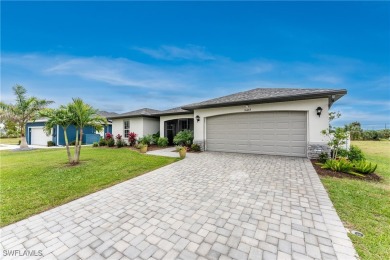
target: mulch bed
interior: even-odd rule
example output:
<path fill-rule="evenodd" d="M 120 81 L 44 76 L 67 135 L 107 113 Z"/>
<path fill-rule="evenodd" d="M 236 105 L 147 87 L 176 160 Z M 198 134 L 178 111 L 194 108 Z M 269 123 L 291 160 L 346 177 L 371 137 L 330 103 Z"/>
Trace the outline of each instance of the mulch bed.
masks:
<path fill-rule="evenodd" d="M 379 175 L 375 174 L 375 173 L 363 175 L 366 177 L 362 177 L 347 173 L 340 172 L 336 172 L 328 169 L 322 169 L 320 165 L 316 164 L 318 163 L 318 160 L 311 160 L 312 164 L 316 171 L 318 175 L 323 176 L 327 176 L 339 178 L 359 179 L 360 180 L 378 182 L 382 180 L 382 179 Z"/>

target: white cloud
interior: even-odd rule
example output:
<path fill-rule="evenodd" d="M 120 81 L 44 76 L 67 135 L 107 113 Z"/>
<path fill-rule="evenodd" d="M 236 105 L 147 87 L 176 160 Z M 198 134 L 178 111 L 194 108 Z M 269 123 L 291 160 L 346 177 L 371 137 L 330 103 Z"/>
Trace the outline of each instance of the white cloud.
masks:
<path fill-rule="evenodd" d="M 184 48 L 180 47 L 167 45 L 163 45 L 156 49 L 147 48 L 141 47 L 133 47 L 133 49 L 141 52 L 156 59 L 169 60 L 173 60 L 177 59 L 184 60 L 215 60 L 216 58 L 215 56 L 207 52 L 204 47 L 193 45 L 188 45 Z"/>

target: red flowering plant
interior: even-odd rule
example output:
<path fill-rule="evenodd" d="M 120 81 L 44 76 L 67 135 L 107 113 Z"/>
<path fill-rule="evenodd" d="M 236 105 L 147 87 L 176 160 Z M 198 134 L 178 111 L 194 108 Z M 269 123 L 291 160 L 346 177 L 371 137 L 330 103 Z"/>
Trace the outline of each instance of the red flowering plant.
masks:
<path fill-rule="evenodd" d="M 130 146 L 134 146 L 136 143 L 137 138 L 137 134 L 133 132 L 130 132 L 128 135 L 128 139 Z"/>
<path fill-rule="evenodd" d="M 113 139 L 113 135 L 110 133 L 106 133 L 105 139 L 107 140 L 112 139 Z"/>
<path fill-rule="evenodd" d="M 115 138 L 118 140 L 121 140 L 122 139 L 122 135 L 118 134 L 117 134 Z"/>

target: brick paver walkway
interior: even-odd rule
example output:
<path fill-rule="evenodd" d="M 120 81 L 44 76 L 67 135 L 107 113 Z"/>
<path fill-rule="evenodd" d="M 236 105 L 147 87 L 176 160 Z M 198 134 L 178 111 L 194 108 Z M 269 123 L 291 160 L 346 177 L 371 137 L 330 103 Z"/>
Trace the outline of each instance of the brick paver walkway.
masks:
<path fill-rule="evenodd" d="M 205 152 L 104 190 L 98 192 L 1 229 L 1 242 L 2 250 L 36 250 L 42 250 L 43 259 L 260 259 L 354 259 L 356 253 L 348 236 L 309 160 L 301 158 Z M 40 257 L 26 257 L 31 259 Z"/>

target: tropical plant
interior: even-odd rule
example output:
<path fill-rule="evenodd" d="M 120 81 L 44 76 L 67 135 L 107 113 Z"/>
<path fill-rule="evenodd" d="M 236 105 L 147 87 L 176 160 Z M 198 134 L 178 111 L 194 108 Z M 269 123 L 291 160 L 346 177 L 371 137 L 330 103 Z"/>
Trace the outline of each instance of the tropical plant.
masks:
<path fill-rule="evenodd" d="M 116 145 L 119 149 L 120 148 L 124 146 L 124 141 L 122 139 L 122 135 L 118 134 L 115 138 L 116 138 Z"/>
<path fill-rule="evenodd" d="M 47 144 L 48 147 L 55 146 L 55 143 L 52 141 L 48 141 Z"/>
<path fill-rule="evenodd" d="M 99 146 L 106 146 L 107 144 L 106 140 L 104 138 L 100 138 L 99 142 Z"/>
<path fill-rule="evenodd" d="M 319 155 L 318 161 L 321 163 L 325 163 L 329 158 L 329 154 L 326 152 L 321 152 Z"/>
<path fill-rule="evenodd" d="M 17 85 L 12 88 L 16 97 L 16 104 L 8 104 L 0 102 L 0 121 L 9 120 L 14 121 L 18 125 L 21 138 L 20 148 L 28 148 L 27 141 L 26 143 L 25 129 L 27 122 L 31 121 L 35 121 L 39 116 L 39 112 L 43 109 L 49 105 L 54 102 L 43 99 L 39 99 L 35 97 L 26 97 L 27 90 L 21 85 Z"/>
<path fill-rule="evenodd" d="M 134 146 L 136 144 L 137 138 L 137 134 L 133 132 L 130 132 L 128 135 L 128 141 L 130 146 Z"/>
<path fill-rule="evenodd" d="M 115 145 L 115 140 L 112 138 L 110 138 L 106 140 L 107 146 L 110 147 L 114 147 Z"/>
<path fill-rule="evenodd" d="M 191 150 L 197 152 L 201 150 L 200 145 L 198 144 L 192 144 L 191 146 Z"/>
<path fill-rule="evenodd" d="M 359 146 L 351 145 L 349 150 L 348 153 L 348 159 L 351 161 L 361 161 L 365 160 L 365 157 L 363 151 L 358 147 Z"/>
<path fill-rule="evenodd" d="M 152 142 L 153 144 L 157 144 L 158 140 L 160 137 L 160 133 L 158 130 L 158 132 L 152 135 Z"/>
<path fill-rule="evenodd" d="M 377 168 L 377 164 L 375 164 L 375 165 L 370 162 L 368 162 L 363 160 L 361 161 L 354 162 L 354 170 L 360 173 L 365 174 L 369 174 L 374 173 Z"/>
<path fill-rule="evenodd" d="M 71 154 L 69 145 L 75 145 L 75 143 L 73 144 L 69 144 L 68 140 L 67 131 L 68 127 L 73 124 L 73 116 L 69 110 L 70 109 L 66 106 L 61 105 L 58 109 L 44 109 L 38 114 L 42 117 L 48 118 L 45 124 L 44 131 L 49 135 L 50 135 L 53 128 L 57 125 L 61 126 L 62 130 L 63 128 L 66 150 L 69 163 L 72 163 L 73 160 Z"/>
<path fill-rule="evenodd" d="M 168 138 L 166 137 L 159 137 L 158 142 L 157 140 L 157 145 L 160 147 L 166 147 L 168 144 Z"/>
<path fill-rule="evenodd" d="M 322 134 L 327 137 L 329 141 L 328 144 L 329 146 L 332 150 L 332 159 L 336 159 L 338 154 L 338 152 L 341 147 L 341 146 L 345 144 L 348 137 L 348 132 L 343 128 L 338 127 L 333 130 L 327 129 L 321 131 Z"/>
<path fill-rule="evenodd" d="M 99 143 L 98 142 L 94 142 L 93 145 L 93 147 L 98 147 L 99 145 Z"/>
<path fill-rule="evenodd" d="M 74 159 L 72 163 L 75 164 L 79 163 L 80 156 L 81 150 L 81 143 L 83 134 L 83 130 L 85 126 L 90 126 L 94 127 L 97 131 L 101 131 L 103 127 L 102 124 L 107 124 L 107 120 L 99 115 L 97 110 L 85 103 L 82 99 L 78 98 L 73 98 L 73 102 L 68 105 L 69 110 L 72 116 L 72 120 L 76 128 L 76 141 L 75 148 Z"/>
<path fill-rule="evenodd" d="M 328 160 L 320 167 L 324 169 L 329 169 L 333 171 L 339 172 L 343 172 L 347 173 L 351 172 L 351 170 L 353 166 L 353 164 L 347 160 L 343 158 L 339 160 L 331 159 Z"/>
<path fill-rule="evenodd" d="M 105 138 L 106 140 L 111 139 L 113 139 L 113 135 L 112 134 L 108 132 L 108 133 L 105 134 Z"/>
<path fill-rule="evenodd" d="M 173 143 L 177 145 L 186 146 L 190 147 L 193 141 L 193 131 L 189 130 L 185 129 L 187 130 L 183 130 L 177 133 L 173 140 Z"/>
<path fill-rule="evenodd" d="M 153 139 L 152 135 L 148 134 L 150 135 L 146 135 L 138 139 L 138 142 L 142 144 L 149 145 L 147 146 L 151 145 L 152 141 L 153 141 Z"/>

